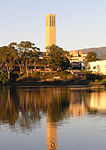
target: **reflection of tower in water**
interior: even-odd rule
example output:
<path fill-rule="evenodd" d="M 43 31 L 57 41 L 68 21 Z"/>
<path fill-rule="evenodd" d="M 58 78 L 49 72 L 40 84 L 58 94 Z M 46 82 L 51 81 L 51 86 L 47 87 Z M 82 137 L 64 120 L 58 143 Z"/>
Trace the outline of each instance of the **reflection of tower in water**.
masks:
<path fill-rule="evenodd" d="M 57 150 L 57 131 L 56 122 L 51 122 L 49 114 L 47 112 L 47 150 Z"/>

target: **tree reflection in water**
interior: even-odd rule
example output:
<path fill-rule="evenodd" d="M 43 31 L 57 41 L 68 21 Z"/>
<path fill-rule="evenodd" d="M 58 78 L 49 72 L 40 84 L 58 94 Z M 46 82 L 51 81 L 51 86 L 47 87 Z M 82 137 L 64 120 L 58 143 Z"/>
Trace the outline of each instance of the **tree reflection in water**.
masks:
<path fill-rule="evenodd" d="M 62 121 L 65 117 L 74 116 L 74 117 L 79 116 L 81 116 L 89 112 L 96 112 L 92 110 L 94 110 L 98 108 L 101 108 L 102 102 L 104 106 L 105 101 L 99 96 L 94 96 L 97 91 L 92 93 L 86 90 L 73 90 L 70 88 L 19 88 L 8 88 L 4 87 L 0 89 L 0 122 L 2 123 L 6 123 L 12 126 L 13 127 L 18 127 L 18 129 L 22 128 L 22 131 L 25 131 L 25 129 L 31 129 L 37 126 L 35 125 L 39 123 L 42 116 L 46 114 L 47 120 L 47 150 L 55 150 L 57 146 L 57 123 Z M 106 98 L 106 93 L 105 96 Z"/>
<path fill-rule="evenodd" d="M 23 128 L 30 128 L 30 125 L 39 120 L 40 122 L 41 116 L 41 111 L 43 114 L 48 113 L 50 121 L 53 122 L 57 122 L 63 120 L 63 118 L 67 116 L 67 115 L 78 116 L 86 112 L 87 98 L 90 95 L 85 91 L 80 91 L 82 90 L 76 91 L 65 88 L 32 88 L 34 89 L 28 88 L 5 88 L 5 87 L 0 89 L 0 120 L 1 122 L 5 122 L 11 125 L 13 125 L 17 124 Z"/>

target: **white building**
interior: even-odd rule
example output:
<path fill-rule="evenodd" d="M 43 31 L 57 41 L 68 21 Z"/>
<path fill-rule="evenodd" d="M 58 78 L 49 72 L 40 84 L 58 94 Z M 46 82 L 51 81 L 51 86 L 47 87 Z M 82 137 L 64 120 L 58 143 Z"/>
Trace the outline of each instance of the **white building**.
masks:
<path fill-rule="evenodd" d="M 105 75 L 106 75 L 106 60 L 100 60 L 102 61 L 89 62 L 89 71 L 92 71 L 94 73 L 99 73 Z"/>

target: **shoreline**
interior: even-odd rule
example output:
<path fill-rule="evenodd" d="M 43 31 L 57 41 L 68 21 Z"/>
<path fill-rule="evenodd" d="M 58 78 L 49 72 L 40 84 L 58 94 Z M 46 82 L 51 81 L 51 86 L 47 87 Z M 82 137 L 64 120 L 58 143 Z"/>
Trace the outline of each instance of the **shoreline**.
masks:
<path fill-rule="evenodd" d="M 29 82 L 25 83 L 21 82 L 14 82 L 13 84 L 13 82 L 5 84 L 0 84 L 0 87 L 28 87 L 32 88 L 37 87 L 63 87 L 78 88 L 106 88 L 106 84 L 83 84 L 85 83 L 81 84 L 73 83 L 70 81 L 51 81 L 53 82 L 47 81 L 38 81 L 36 82 Z"/>

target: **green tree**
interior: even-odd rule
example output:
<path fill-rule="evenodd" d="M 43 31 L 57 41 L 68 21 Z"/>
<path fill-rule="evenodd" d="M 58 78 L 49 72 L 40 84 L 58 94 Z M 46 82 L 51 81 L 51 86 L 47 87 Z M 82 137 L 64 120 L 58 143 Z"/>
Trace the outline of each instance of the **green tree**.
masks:
<path fill-rule="evenodd" d="M 68 65 L 69 67 L 69 61 L 66 56 L 65 53 L 65 51 L 60 47 L 53 45 L 49 47 L 46 48 L 49 50 L 49 56 L 48 54 L 49 60 L 49 66 L 54 69 L 58 71 L 63 70 L 67 68 Z"/>
<path fill-rule="evenodd" d="M 45 71 L 48 64 L 48 59 L 45 57 L 43 57 L 40 61 L 39 59 L 39 63 L 43 66 L 44 66 L 44 69 Z"/>
<path fill-rule="evenodd" d="M 86 55 L 86 60 L 85 61 L 87 65 L 88 62 L 92 62 L 100 59 L 97 58 L 97 56 L 96 52 L 88 52 L 87 57 Z"/>
<path fill-rule="evenodd" d="M 23 68 L 24 68 L 27 75 L 29 74 L 29 69 L 32 65 L 35 66 L 36 69 L 36 62 L 39 56 L 39 53 L 40 49 L 36 47 L 35 48 L 35 44 L 28 41 L 23 41 L 21 42 L 17 45 L 18 49 L 19 58 L 18 63 L 20 67 L 20 72 L 23 72 Z"/>
<path fill-rule="evenodd" d="M 20 73 L 21 75 L 24 71 L 24 63 L 22 58 L 24 53 L 20 48 L 18 44 L 15 42 L 13 42 L 8 45 L 11 47 L 13 47 L 17 49 L 18 54 L 17 57 L 18 55 L 17 60 L 17 66 L 19 67 Z"/>
<path fill-rule="evenodd" d="M 10 78 L 10 74 L 11 72 L 14 68 L 18 55 L 17 51 L 14 47 L 8 46 L 4 46 L 0 48 L 0 61 L 1 67 L 0 65 L 1 69 L 1 72 L 7 72 L 8 76 L 8 81 Z"/>

